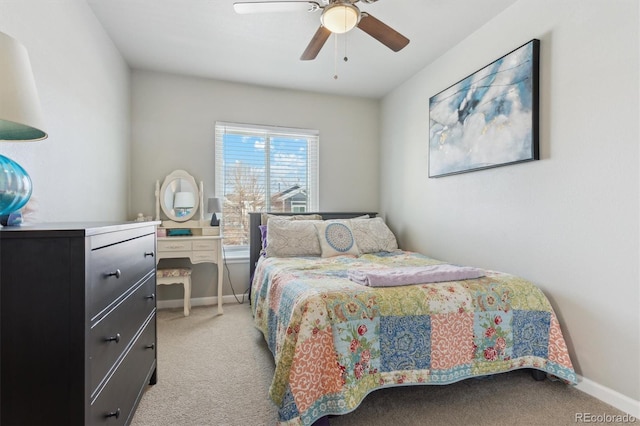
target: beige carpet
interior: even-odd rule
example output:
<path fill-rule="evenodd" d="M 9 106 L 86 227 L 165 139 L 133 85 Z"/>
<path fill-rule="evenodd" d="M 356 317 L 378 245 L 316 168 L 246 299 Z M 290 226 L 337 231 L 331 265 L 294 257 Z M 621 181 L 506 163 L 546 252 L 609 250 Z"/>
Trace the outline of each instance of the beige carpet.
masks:
<path fill-rule="evenodd" d="M 268 397 L 268 390 L 274 369 L 273 360 L 261 334 L 253 325 L 249 304 L 224 304 L 224 315 L 217 316 L 215 307 L 195 307 L 189 317 L 184 317 L 181 309 L 160 310 L 158 314 L 158 384 L 147 388 L 132 422 L 132 426 L 186 426 L 231 425 L 235 426 L 276 425 L 278 412 Z M 470 379 L 451 385 L 390 388 L 372 392 L 353 413 L 331 419 L 331 426 L 388 425 L 401 426 L 430 425 L 575 425 L 577 413 L 624 415 L 620 411 L 560 382 L 535 382 L 527 371 L 518 371 L 479 379 Z"/>

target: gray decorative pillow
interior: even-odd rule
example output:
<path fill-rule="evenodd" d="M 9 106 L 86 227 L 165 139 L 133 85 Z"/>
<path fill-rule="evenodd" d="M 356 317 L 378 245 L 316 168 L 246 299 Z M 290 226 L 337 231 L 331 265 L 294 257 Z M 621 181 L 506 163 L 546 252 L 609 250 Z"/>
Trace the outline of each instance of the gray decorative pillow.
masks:
<path fill-rule="evenodd" d="M 314 223 L 320 222 L 315 220 L 281 220 L 277 218 L 269 218 L 267 225 L 267 236 L 266 257 L 284 257 L 307 256 L 321 256 L 321 249 Z"/>
<path fill-rule="evenodd" d="M 351 219 L 351 228 L 357 245 L 362 254 L 385 251 L 389 252 L 398 250 L 398 246 L 396 238 L 392 231 L 388 227 L 382 218 L 378 217 L 370 219 Z"/>
<path fill-rule="evenodd" d="M 318 237 L 321 249 L 321 253 L 322 257 L 330 257 L 347 254 L 359 256 L 360 252 L 348 221 L 327 221 L 325 222 L 319 222 L 314 224 L 318 233 Z"/>
<path fill-rule="evenodd" d="M 268 220 L 273 218 L 281 220 L 322 220 L 322 216 L 318 214 L 298 215 L 277 215 L 266 213 L 261 213 L 261 225 L 268 225 Z"/>

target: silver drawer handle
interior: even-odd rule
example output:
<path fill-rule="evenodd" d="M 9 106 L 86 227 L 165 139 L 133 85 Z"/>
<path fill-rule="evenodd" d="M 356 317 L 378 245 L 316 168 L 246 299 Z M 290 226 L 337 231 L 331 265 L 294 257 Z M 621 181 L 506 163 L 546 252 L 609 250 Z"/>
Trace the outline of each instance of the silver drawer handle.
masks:
<path fill-rule="evenodd" d="M 121 410 L 120 408 L 117 408 L 117 410 L 113 412 L 110 412 L 106 414 L 105 415 L 106 418 L 115 417 L 117 420 L 120 416 Z"/>
<path fill-rule="evenodd" d="M 119 344 L 121 337 L 120 333 L 116 333 L 116 335 L 114 336 L 105 338 L 105 342 L 109 342 L 114 341 Z"/>
<path fill-rule="evenodd" d="M 116 271 L 115 272 L 107 273 L 106 276 L 109 277 L 114 276 L 118 279 L 120 278 L 122 274 L 120 269 L 116 269 Z"/>
<path fill-rule="evenodd" d="M 145 349 L 155 349 L 155 345 L 156 344 L 153 343 L 145 345 Z"/>
<path fill-rule="evenodd" d="M 144 255 L 145 258 L 149 256 L 154 257 L 154 252 L 145 252 Z"/>
<path fill-rule="evenodd" d="M 154 295 L 153 293 L 149 295 L 144 297 L 145 299 L 149 299 L 153 300 L 155 297 L 155 293 Z"/>

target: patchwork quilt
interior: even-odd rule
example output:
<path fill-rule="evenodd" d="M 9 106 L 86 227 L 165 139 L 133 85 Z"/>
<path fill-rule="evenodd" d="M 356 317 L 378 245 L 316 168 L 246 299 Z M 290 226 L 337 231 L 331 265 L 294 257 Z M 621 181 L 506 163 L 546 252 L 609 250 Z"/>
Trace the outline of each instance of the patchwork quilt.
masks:
<path fill-rule="evenodd" d="M 542 370 L 568 383 L 576 384 L 576 377 L 556 315 L 542 291 L 522 278 L 496 271 L 485 271 L 485 276 L 468 280 L 374 288 L 358 284 L 348 279 L 348 270 L 433 265 L 445 263 L 414 252 L 400 251 L 374 253 L 357 256 L 274 258 L 260 258 L 254 277 L 252 292 L 252 307 L 256 326 L 261 330 L 274 357 L 276 366 L 269 395 L 279 408 L 280 425 L 309 425 L 325 415 L 347 413 L 355 409 L 368 393 L 380 388 L 405 385 L 447 384 L 468 378 L 526 368 Z"/>

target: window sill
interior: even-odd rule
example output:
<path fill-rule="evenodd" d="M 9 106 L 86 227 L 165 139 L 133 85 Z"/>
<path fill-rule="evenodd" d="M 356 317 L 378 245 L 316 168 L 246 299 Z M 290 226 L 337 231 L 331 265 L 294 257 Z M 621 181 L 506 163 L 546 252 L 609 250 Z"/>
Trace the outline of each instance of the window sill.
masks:
<path fill-rule="evenodd" d="M 249 248 L 243 249 L 223 249 L 223 255 L 225 263 L 229 264 L 244 263 L 248 263 L 249 259 Z"/>

